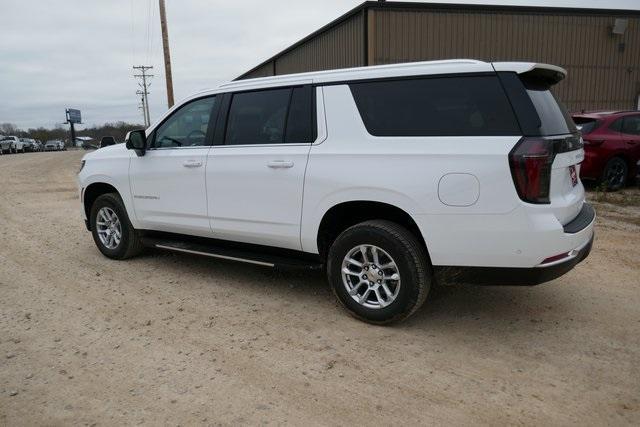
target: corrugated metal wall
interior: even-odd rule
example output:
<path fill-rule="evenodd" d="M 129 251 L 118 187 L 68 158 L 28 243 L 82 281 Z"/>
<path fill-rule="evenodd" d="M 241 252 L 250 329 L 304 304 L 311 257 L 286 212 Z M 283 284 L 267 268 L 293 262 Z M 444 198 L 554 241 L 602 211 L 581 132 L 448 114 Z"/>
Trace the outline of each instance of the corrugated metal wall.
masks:
<path fill-rule="evenodd" d="M 268 61 L 260 66 L 249 73 L 243 78 L 255 78 L 273 76 L 274 74 L 274 61 Z"/>
<path fill-rule="evenodd" d="M 245 75 L 241 78 L 253 78 L 273 75 L 273 61 L 275 61 L 275 71 L 278 75 L 330 69 L 364 66 L 364 41 L 363 14 L 357 14 L 325 32 L 324 32 L 274 59 Z"/>
<path fill-rule="evenodd" d="M 490 61 L 528 61 L 549 63 L 562 66 L 569 72 L 569 78 L 557 86 L 555 92 L 571 111 L 602 109 L 635 109 L 640 88 L 640 17 L 628 17 L 628 26 L 624 35 L 611 35 L 611 29 L 617 16 L 585 14 L 561 15 L 546 13 L 485 12 L 452 10 L 409 10 L 371 9 L 369 13 L 369 63 L 376 64 L 455 58 L 472 58 Z"/>
<path fill-rule="evenodd" d="M 308 39 L 283 52 L 240 78 L 247 78 L 368 65 L 456 58 L 473 58 L 490 61 L 521 61 L 544 62 L 562 66 L 568 70 L 569 78 L 559 84 L 554 91 L 571 111 L 606 109 L 636 109 L 640 90 L 640 13 L 629 16 L 564 9 L 560 11 L 548 8 L 523 10 L 487 9 L 442 6 L 434 7 L 424 4 L 397 6 L 390 2 L 380 6 L 373 3 L 358 8 Z M 611 30 L 616 18 L 628 19 L 628 26 L 624 35 L 612 35 Z"/>

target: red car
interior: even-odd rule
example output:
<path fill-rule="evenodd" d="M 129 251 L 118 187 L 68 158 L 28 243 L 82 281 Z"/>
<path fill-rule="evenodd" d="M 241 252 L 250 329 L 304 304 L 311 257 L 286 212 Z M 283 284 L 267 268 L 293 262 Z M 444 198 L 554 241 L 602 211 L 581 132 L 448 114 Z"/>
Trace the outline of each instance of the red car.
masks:
<path fill-rule="evenodd" d="M 618 190 L 637 176 L 637 164 L 640 160 L 640 111 L 625 111 L 621 112 L 596 112 L 575 114 L 571 116 L 581 132 L 584 142 L 585 158 L 580 169 L 581 179 L 593 180 L 606 185 L 608 190 Z"/>

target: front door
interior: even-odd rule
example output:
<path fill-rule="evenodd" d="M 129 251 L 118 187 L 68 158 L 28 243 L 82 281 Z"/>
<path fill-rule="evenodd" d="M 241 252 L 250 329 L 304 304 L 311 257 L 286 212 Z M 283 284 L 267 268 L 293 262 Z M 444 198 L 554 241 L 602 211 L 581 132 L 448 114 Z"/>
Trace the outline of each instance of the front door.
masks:
<path fill-rule="evenodd" d="M 210 228 L 207 212 L 205 173 L 212 132 L 211 117 L 214 117 L 216 97 L 206 97 L 187 103 L 170 116 L 149 135 L 149 147 L 144 156 L 136 156 L 132 158 L 130 166 L 130 181 L 136 217 L 144 229 L 209 236 Z"/>
<path fill-rule="evenodd" d="M 207 169 L 207 185 L 209 214 L 214 237 L 222 239 L 301 250 L 300 229 L 304 176 L 311 144 L 315 137 L 311 86 L 304 86 L 295 88 L 282 88 L 232 94 L 228 111 L 222 112 L 221 117 L 226 117 L 226 126 L 223 130 L 223 145 L 214 145 L 209 154 Z"/>

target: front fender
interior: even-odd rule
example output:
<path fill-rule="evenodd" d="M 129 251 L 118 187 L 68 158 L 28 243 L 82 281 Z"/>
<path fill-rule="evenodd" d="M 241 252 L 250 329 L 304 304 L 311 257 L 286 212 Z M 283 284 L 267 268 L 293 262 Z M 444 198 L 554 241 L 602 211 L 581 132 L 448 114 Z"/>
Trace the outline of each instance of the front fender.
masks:
<path fill-rule="evenodd" d="M 115 188 L 122 200 L 130 220 L 134 228 L 138 228 L 138 221 L 136 216 L 132 197 L 128 181 L 128 161 L 126 173 L 122 174 L 113 174 L 107 175 L 103 173 L 85 173 L 82 171 L 78 176 L 78 181 L 82 206 L 84 212 L 84 203 L 83 196 L 86 191 L 92 184 L 101 183 L 107 184 Z"/>

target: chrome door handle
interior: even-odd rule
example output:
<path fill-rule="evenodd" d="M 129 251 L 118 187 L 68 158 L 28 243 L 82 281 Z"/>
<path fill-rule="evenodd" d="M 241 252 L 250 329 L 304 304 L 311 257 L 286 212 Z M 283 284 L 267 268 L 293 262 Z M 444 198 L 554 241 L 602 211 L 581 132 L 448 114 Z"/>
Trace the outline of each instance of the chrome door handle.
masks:
<path fill-rule="evenodd" d="M 294 162 L 290 161 L 278 160 L 274 160 L 276 161 L 271 161 L 266 164 L 270 168 L 279 169 L 290 168 L 294 166 Z"/>
<path fill-rule="evenodd" d="M 200 167 L 204 164 L 200 161 L 188 160 L 190 161 L 187 161 L 183 162 L 183 166 L 189 168 L 195 168 Z"/>

